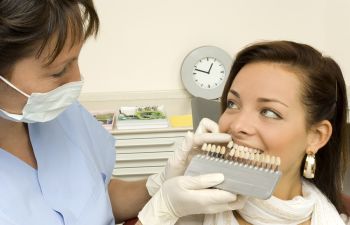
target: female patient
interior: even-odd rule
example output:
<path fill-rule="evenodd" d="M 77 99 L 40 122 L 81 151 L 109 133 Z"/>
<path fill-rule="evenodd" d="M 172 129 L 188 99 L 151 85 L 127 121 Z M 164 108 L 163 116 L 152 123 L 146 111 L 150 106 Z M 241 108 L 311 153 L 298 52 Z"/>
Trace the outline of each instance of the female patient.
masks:
<path fill-rule="evenodd" d="M 348 221 L 345 215 L 339 216 L 343 209 L 340 197 L 343 175 L 346 168 L 348 153 L 348 138 L 346 129 L 347 113 L 347 101 L 345 85 L 341 70 L 335 61 L 307 45 L 285 41 L 275 41 L 258 43 L 248 47 L 239 52 L 232 68 L 222 96 L 222 109 L 223 113 L 219 121 L 219 128 L 221 132 L 230 134 L 235 143 L 239 145 L 261 150 L 266 153 L 280 157 L 282 176 L 274 191 L 273 196 L 267 200 L 249 198 L 242 209 L 215 214 L 208 214 L 204 216 L 204 221 L 197 224 L 213 225 L 230 224 L 230 225 L 245 224 L 263 225 L 272 224 L 343 224 Z"/>

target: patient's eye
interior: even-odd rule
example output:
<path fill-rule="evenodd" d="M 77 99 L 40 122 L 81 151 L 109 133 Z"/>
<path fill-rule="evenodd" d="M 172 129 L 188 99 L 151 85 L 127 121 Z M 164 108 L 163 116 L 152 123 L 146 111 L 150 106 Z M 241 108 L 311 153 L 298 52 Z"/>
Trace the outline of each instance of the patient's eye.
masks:
<path fill-rule="evenodd" d="M 277 113 L 270 109 L 263 109 L 261 112 L 262 115 L 269 118 L 276 119 L 282 119 L 282 117 Z"/>
<path fill-rule="evenodd" d="M 227 108 L 232 109 L 237 109 L 238 107 L 236 103 L 234 101 L 228 100 L 227 103 Z"/>

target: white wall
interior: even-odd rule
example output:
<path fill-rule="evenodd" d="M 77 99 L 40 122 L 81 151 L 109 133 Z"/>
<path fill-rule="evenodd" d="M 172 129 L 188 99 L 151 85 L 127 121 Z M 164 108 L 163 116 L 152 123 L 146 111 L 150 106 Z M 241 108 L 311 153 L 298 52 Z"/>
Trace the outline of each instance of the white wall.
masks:
<path fill-rule="evenodd" d="M 307 43 L 333 56 L 339 61 L 343 67 L 348 83 L 350 83 L 350 64 L 346 63 L 350 56 L 350 33 L 349 29 L 350 13 L 350 5 L 348 0 L 295 0 L 291 1 L 281 0 L 123 0 L 94 0 L 101 20 L 101 29 L 97 40 L 90 39 L 85 45 L 80 58 L 81 71 L 85 75 L 86 83 L 83 92 L 87 93 L 98 92 L 118 92 L 168 90 L 184 90 L 179 73 L 183 58 L 194 48 L 204 45 L 215 45 L 222 48 L 233 55 L 245 45 L 254 41 L 265 39 L 287 39 Z"/>
<path fill-rule="evenodd" d="M 350 0 L 328 0 L 326 7 L 327 8 L 325 16 L 325 37 L 326 43 L 325 49 L 327 54 L 331 56 L 338 62 L 341 67 L 345 77 L 347 84 L 350 85 L 350 62 L 349 64 L 350 56 Z"/>

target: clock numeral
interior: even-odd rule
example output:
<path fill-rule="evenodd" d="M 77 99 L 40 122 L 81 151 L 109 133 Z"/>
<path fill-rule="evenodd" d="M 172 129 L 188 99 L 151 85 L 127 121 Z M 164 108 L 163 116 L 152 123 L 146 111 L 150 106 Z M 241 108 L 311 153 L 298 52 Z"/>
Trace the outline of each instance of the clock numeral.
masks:
<path fill-rule="evenodd" d="M 210 85 L 208 83 L 208 88 L 210 88 Z"/>
<path fill-rule="evenodd" d="M 217 85 L 219 84 L 215 83 L 216 86 L 219 86 Z"/>
<path fill-rule="evenodd" d="M 224 71 L 221 71 L 221 73 L 224 73 Z"/>

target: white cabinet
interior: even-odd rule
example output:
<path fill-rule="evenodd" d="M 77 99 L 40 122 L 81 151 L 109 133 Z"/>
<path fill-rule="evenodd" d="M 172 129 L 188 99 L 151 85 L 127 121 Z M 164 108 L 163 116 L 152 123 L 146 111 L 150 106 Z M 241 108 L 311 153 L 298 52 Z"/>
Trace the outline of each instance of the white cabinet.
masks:
<path fill-rule="evenodd" d="M 173 153 L 176 148 L 181 147 L 182 142 L 188 130 L 192 128 L 169 128 L 167 129 L 130 130 L 116 131 L 112 131 L 113 136 L 116 138 L 116 161 L 113 176 L 126 180 L 135 180 L 146 177 L 150 175 L 161 171 L 166 164 L 167 160 Z"/>
<path fill-rule="evenodd" d="M 151 174 L 161 171 L 165 165 L 168 158 L 176 148 L 177 146 L 181 145 L 183 139 L 188 130 L 192 130 L 192 128 L 169 128 L 165 129 L 133 130 L 112 130 L 111 133 L 116 139 L 116 161 L 115 168 L 113 172 L 113 176 L 123 179 L 129 180 L 133 180 L 145 177 Z M 191 100 L 192 96 L 184 90 L 174 90 L 162 91 L 156 90 L 152 91 L 137 92 L 133 91 L 128 92 L 96 93 L 82 93 L 79 99 L 82 104 L 90 111 L 114 111 L 122 106 L 134 106 L 157 105 L 163 105 L 169 118 L 172 115 L 186 115 L 191 114 Z"/>

